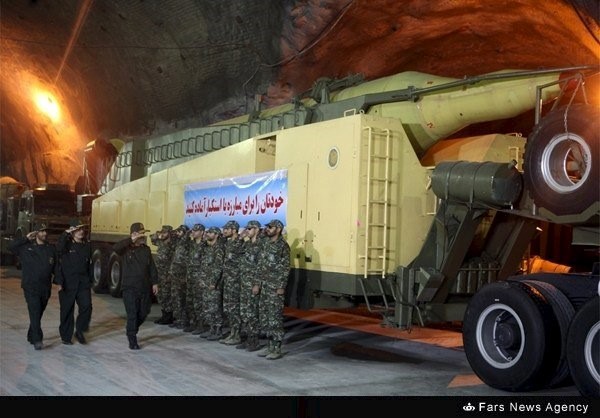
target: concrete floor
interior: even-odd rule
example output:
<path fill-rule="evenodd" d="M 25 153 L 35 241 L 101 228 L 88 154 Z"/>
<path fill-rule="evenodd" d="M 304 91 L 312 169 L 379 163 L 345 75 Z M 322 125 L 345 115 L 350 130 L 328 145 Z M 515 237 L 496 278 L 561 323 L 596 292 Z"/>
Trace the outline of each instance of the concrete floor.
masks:
<path fill-rule="evenodd" d="M 286 317 L 285 357 L 271 362 L 252 353 L 214 342 L 210 342 L 182 331 L 152 323 L 159 313 L 159 305 L 154 305 L 151 314 L 140 330 L 139 338 L 142 351 L 129 350 L 124 332 L 125 316 L 122 301 L 105 294 L 93 296 L 93 316 L 87 345 L 62 346 L 58 332 L 58 298 L 55 290 L 43 318 L 46 348 L 36 352 L 26 340 L 28 319 L 26 307 L 20 286 L 20 271 L 2 266 L 0 284 L 0 395 L 5 396 L 213 396 L 316 396 L 320 397 L 339 396 L 460 396 L 580 396 L 574 386 L 526 393 L 508 393 L 488 387 L 473 375 L 460 344 L 460 334 L 447 331 L 422 330 L 426 338 L 410 338 L 407 333 L 392 337 L 369 331 L 369 325 L 335 326 L 319 323 L 319 314 L 315 313 L 314 322 L 308 318 Z"/>

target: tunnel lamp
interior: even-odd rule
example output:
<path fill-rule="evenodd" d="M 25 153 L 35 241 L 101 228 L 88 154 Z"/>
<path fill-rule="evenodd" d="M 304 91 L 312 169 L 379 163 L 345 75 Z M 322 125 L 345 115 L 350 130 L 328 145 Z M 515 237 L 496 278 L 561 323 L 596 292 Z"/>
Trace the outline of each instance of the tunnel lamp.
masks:
<path fill-rule="evenodd" d="M 58 122 L 60 115 L 60 110 L 57 102 L 51 94 L 46 92 L 36 92 L 35 102 L 41 112 L 50 118 L 54 122 Z"/>

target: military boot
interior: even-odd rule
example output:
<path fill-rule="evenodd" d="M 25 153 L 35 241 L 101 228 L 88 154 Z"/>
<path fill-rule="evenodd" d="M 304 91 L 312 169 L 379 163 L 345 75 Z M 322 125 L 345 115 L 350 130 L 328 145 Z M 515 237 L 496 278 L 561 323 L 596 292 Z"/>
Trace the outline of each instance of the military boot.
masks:
<path fill-rule="evenodd" d="M 195 328 L 192 332 L 192 335 L 201 335 L 204 331 L 205 333 L 206 327 L 203 325 L 205 324 L 201 321 L 198 321 Z"/>
<path fill-rule="evenodd" d="M 226 342 L 227 340 L 228 342 L 232 335 L 232 332 L 229 333 L 225 335 L 224 334 L 220 340 L 219 338 L 219 343 L 226 344 Z"/>
<path fill-rule="evenodd" d="M 173 323 L 174 321 L 173 312 L 166 312 L 165 315 L 165 319 L 159 324 L 165 325 L 169 325 Z"/>
<path fill-rule="evenodd" d="M 212 326 L 208 326 L 201 334 L 198 335 L 202 338 L 206 338 L 211 335 L 212 331 Z"/>
<path fill-rule="evenodd" d="M 133 336 L 128 336 L 129 346 L 130 349 L 133 350 L 138 350 L 142 347 L 139 346 L 137 341 L 137 337 L 135 335 Z"/>
<path fill-rule="evenodd" d="M 157 324 L 163 324 L 165 319 L 166 319 L 166 312 L 165 310 L 161 310 L 161 317 L 155 320 L 154 323 Z"/>
<path fill-rule="evenodd" d="M 224 344 L 229 345 L 236 345 L 241 343 L 241 341 L 240 334 L 238 330 L 234 330 L 230 335 L 230 338 L 224 342 Z"/>
<path fill-rule="evenodd" d="M 211 328 L 211 333 L 207 338 L 207 340 L 211 341 L 215 341 L 219 340 L 222 336 L 222 328 L 219 326 L 214 326 L 212 327 Z"/>
<path fill-rule="evenodd" d="M 258 336 L 249 336 L 246 343 L 246 350 L 249 352 L 259 351 L 260 347 Z"/>
<path fill-rule="evenodd" d="M 262 351 L 257 354 L 260 357 L 267 357 L 271 352 L 273 348 L 273 341 L 271 340 L 269 340 L 267 345 Z"/>
<path fill-rule="evenodd" d="M 266 356 L 266 359 L 272 360 L 274 359 L 278 359 L 282 357 L 281 348 L 282 342 L 280 341 L 274 341 L 273 344 L 273 348 L 270 353 Z"/>
<path fill-rule="evenodd" d="M 195 325 L 191 323 L 186 323 L 183 329 L 184 332 L 191 332 L 195 330 Z"/>

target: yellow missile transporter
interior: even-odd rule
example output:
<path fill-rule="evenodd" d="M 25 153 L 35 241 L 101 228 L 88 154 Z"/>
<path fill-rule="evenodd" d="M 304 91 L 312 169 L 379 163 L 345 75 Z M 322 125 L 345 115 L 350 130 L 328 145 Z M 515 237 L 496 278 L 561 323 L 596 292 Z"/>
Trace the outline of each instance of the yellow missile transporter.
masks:
<path fill-rule="evenodd" d="M 477 375 L 492 386 L 507 390 L 524 390 L 562 383 L 570 376 L 568 362 L 573 362 L 583 377 L 576 382 L 584 394 L 596 385 L 597 362 L 581 362 L 593 347 L 579 342 L 600 339 L 597 302 L 598 274 L 593 272 L 582 279 L 569 274 L 529 275 L 519 268 L 540 221 L 570 225 L 576 244 L 599 245 L 600 110 L 586 102 L 584 83 L 586 76 L 598 73 L 595 67 L 585 66 L 533 71 L 501 71 L 460 80 L 410 72 L 362 83 L 357 77 L 334 81 L 320 80 L 310 94 L 299 96 L 293 103 L 207 126 L 125 144 L 91 209 L 95 291 L 107 288 L 115 296 L 120 295 L 120 258 L 109 250 L 111 244 L 128 235 L 131 222 L 142 222 L 150 229 L 199 221 L 219 227 L 232 218 L 242 225 L 253 216 L 275 216 L 285 223 L 285 236 L 291 248 L 291 272 L 286 293 L 286 306 L 302 308 L 365 306 L 381 314 L 384 325 L 403 328 L 443 321 L 464 321 L 466 354 Z M 534 109 L 535 127 L 530 137 L 493 133 L 474 137 L 447 139 L 470 124 L 512 118 Z M 569 337 L 578 354 L 568 358 L 567 335 L 578 310 L 588 300 L 596 309 L 595 321 L 587 321 Z"/>

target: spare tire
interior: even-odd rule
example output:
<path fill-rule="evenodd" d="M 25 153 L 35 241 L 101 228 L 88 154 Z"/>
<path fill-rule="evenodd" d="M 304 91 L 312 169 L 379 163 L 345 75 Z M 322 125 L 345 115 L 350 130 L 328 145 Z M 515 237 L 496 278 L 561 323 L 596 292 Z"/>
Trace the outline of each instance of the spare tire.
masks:
<path fill-rule="evenodd" d="M 538 207 L 544 208 L 556 215 L 564 215 L 579 214 L 585 211 L 600 200 L 600 188 L 599 184 L 600 170 L 600 109 L 586 104 L 573 104 L 573 105 L 552 111 L 537 125 L 527 141 L 524 158 L 524 179 L 525 187 Z"/>

